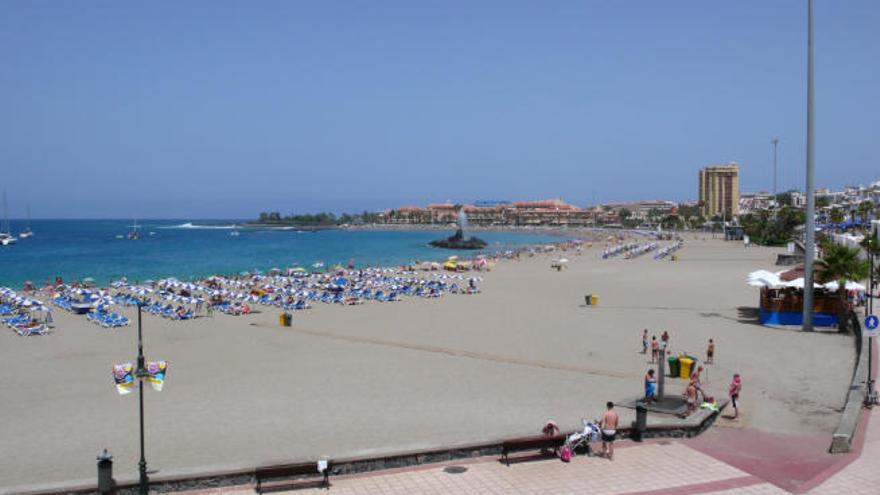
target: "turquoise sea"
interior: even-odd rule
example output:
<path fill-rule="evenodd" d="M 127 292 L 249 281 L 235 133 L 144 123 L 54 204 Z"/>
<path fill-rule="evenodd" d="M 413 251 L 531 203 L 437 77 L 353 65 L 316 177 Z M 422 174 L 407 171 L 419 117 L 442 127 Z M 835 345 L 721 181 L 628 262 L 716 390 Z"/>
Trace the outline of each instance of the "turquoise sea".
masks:
<path fill-rule="evenodd" d="M 320 260 L 328 266 L 338 263 L 345 265 L 353 257 L 357 266 L 392 266 L 420 260 L 438 260 L 460 253 L 428 246 L 428 241 L 451 235 L 452 231 L 344 230 L 307 231 L 241 228 L 242 221 L 139 220 L 141 239 L 134 241 L 123 238 L 130 230 L 131 220 L 35 220 L 30 223 L 35 235 L 10 246 L 0 247 L 0 286 L 20 288 L 27 279 L 39 285 L 58 276 L 66 280 L 91 277 L 101 284 L 126 276 L 132 281 L 174 276 L 183 280 L 214 274 L 230 274 L 248 271 L 311 265 Z M 487 253 L 522 245 L 557 241 L 561 238 L 542 234 L 499 232 L 479 232 L 478 236 L 489 242 Z M 12 221 L 12 233 L 16 234 L 25 228 L 25 221 Z M 229 235 L 234 231 L 239 232 L 238 236 Z"/>

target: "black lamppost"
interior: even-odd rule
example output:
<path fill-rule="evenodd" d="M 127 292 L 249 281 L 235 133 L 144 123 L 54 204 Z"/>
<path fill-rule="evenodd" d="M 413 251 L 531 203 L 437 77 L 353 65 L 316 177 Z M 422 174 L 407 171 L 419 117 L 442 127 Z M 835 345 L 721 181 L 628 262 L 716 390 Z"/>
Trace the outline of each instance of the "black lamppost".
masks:
<path fill-rule="evenodd" d="M 137 304 L 138 316 L 138 347 L 137 366 L 135 372 L 135 377 L 138 381 L 139 393 L 139 412 L 140 434 L 140 447 L 139 474 L 139 491 L 140 495 L 148 495 L 148 485 L 147 466 L 145 458 L 144 423 L 144 387 L 143 381 L 149 374 L 145 365 L 145 360 L 143 352 L 142 329 L 142 304 L 139 300 Z"/>

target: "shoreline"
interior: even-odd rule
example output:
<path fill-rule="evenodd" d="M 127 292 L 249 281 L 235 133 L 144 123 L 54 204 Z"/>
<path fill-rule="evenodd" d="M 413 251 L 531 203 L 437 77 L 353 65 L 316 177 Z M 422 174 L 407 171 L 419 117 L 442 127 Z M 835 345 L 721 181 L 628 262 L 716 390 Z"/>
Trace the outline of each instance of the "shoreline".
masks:
<path fill-rule="evenodd" d="M 409 259 L 409 263 L 396 263 L 392 264 L 372 263 L 355 265 L 360 268 L 385 268 L 406 266 L 424 261 L 442 262 L 451 256 L 458 256 L 464 259 L 470 259 L 479 256 L 497 257 L 508 251 L 522 251 L 549 244 L 558 244 L 582 238 L 588 242 L 593 241 L 591 237 L 599 235 L 592 229 L 570 229 L 519 227 L 513 228 L 475 227 L 468 232 L 483 232 L 508 233 L 549 236 L 558 238 L 551 242 L 529 242 L 504 245 L 490 245 L 485 248 L 476 250 L 462 250 L 435 248 L 436 252 L 429 256 Z M 227 276 L 234 276 L 244 272 L 253 273 L 252 269 L 229 271 L 215 270 L 211 269 L 185 275 L 180 273 L 155 272 L 147 276 L 133 277 L 124 273 L 108 277 L 102 277 L 92 274 L 76 278 L 62 272 L 49 276 L 38 277 L 26 276 L 25 281 L 34 281 L 34 286 L 40 286 L 39 278 L 47 280 L 58 276 L 67 282 L 81 281 L 91 277 L 99 286 L 105 286 L 123 277 L 139 282 L 167 278 L 176 278 L 189 281 L 201 279 L 214 275 Z M 418 232 L 433 231 L 442 232 L 451 231 L 447 226 L 396 226 L 381 224 L 322 229 L 358 232 Z M 339 259 L 334 262 L 326 262 L 325 267 L 344 265 L 345 259 Z M 16 288 L 24 285 L 24 281 L 18 284 L 5 282 L 0 285 Z M 257 267 L 263 273 L 270 271 L 269 266 Z M 287 231 L 292 229 L 275 227 L 267 230 L 283 230 Z M 326 260 L 326 257 L 318 256 L 314 261 Z M 628 234 L 628 232 L 613 231 L 617 234 Z M 298 264 L 310 269 L 310 264 Z M 292 268 L 294 265 L 279 268 Z M 206 228 L 210 228 L 210 224 L 206 224 Z"/>

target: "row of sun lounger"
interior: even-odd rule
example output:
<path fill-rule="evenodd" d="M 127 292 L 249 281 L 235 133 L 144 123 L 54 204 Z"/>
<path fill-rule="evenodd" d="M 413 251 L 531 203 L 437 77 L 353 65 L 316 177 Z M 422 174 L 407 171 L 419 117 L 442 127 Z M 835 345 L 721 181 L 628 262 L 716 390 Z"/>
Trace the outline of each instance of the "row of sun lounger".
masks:
<path fill-rule="evenodd" d="M 20 336 L 44 335 L 49 332 L 45 324 L 41 324 L 28 315 L 14 315 L 3 318 L 1 321 L 13 330 Z"/>
<path fill-rule="evenodd" d="M 88 320 L 105 328 L 114 328 L 126 326 L 130 323 L 129 319 L 126 317 L 118 314 L 105 311 L 92 311 L 87 314 Z"/>
<path fill-rule="evenodd" d="M 194 317 L 192 310 L 187 310 L 182 315 L 177 313 L 171 304 L 164 305 L 164 306 L 158 303 L 154 303 L 143 307 L 144 311 L 173 320 L 188 320 Z"/>

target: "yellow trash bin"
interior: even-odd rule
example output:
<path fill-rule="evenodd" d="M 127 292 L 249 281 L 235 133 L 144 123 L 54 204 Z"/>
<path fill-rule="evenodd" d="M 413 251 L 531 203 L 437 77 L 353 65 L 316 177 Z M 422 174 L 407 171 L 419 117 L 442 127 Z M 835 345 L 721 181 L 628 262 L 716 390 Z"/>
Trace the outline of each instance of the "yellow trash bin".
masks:
<path fill-rule="evenodd" d="M 672 255 L 671 257 L 671 261 L 677 261 L 678 259 L 677 255 Z"/>
<path fill-rule="evenodd" d="M 594 294 L 592 294 L 591 297 L 591 305 L 596 306 L 594 305 L 598 305 L 598 300 L 599 302 L 598 295 Z"/>
<path fill-rule="evenodd" d="M 286 326 L 285 323 L 286 323 L 285 312 L 284 314 L 283 312 L 279 314 L 279 326 Z"/>
<path fill-rule="evenodd" d="M 679 377 L 686 379 L 690 378 L 691 371 L 694 361 L 693 359 L 687 357 L 683 357 L 679 359 L 680 365 L 680 370 Z"/>

